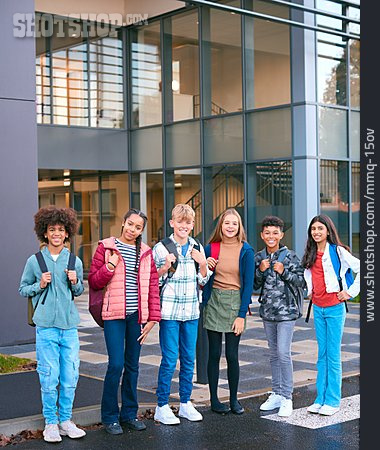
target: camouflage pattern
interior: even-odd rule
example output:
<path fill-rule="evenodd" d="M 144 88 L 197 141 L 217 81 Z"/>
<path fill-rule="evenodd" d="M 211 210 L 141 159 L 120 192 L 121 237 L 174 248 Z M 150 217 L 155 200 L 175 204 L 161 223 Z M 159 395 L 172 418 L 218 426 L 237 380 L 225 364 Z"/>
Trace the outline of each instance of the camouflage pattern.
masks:
<path fill-rule="evenodd" d="M 259 311 L 260 315 L 263 320 L 275 321 L 296 320 L 299 316 L 299 311 L 295 300 L 284 280 L 286 280 L 293 288 L 295 293 L 299 288 L 303 289 L 306 285 L 303 274 L 305 269 L 300 265 L 300 261 L 294 251 L 288 250 L 286 246 L 280 246 L 279 250 L 272 254 L 271 265 L 263 274 L 259 269 L 261 261 L 268 258 L 268 254 L 266 248 L 255 254 L 255 277 L 254 286 L 260 293 L 264 283 Z M 273 264 L 278 259 L 281 252 L 288 252 L 283 261 L 285 270 L 281 275 L 273 270 Z"/>

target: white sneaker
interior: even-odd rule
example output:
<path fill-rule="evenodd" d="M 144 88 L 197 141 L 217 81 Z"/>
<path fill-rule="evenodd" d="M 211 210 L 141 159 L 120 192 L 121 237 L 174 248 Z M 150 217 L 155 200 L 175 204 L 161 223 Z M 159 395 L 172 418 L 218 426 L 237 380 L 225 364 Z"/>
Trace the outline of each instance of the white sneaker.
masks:
<path fill-rule="evenodd" d="M 265 411 L 272 410 L 281 407 L 282 398 L 284 398 L 282 396 L 273 392 L 272 392 L 266 401 L 260 406 L 260 410 Z"/>
<path fill-rule="evenodd" d="M 62 439 L 59 432 L 58 424 L 46 424 L 43 432 L 44 440 L 47 442 L 60 442 L 63 440 Z"/>
<path fill-rule="evenodd" d="M 180 403 L 179 416 L 187 419 L 190 421 L 201 421 L 203 420 L 203 416 L 198 412 L 190 400 L 186 403 Z"/>
<path fill-rule="evenodd" d="M 324 405 L 320 408 L 319 413 L 319 414 L 323 415 L 330 416 L 334 414 L 340 410 L 340 408 L 338 407 L 333 407 L 328 405 Z"/>
<path fill-rule="evenodd" d="M 284 397 L 283 397 L 280 408 L 278 412 L 278 416 L 283 417 L 288 417 L 292 414 L 293 410 L 293 406 L 292 399 L 288 399 Z"/>
<path fill-rule="evenodd" d="M 314 403 L 307 408 L 307 412 L 314 413 L 314 414 L 318 414 L 322 406 L 321 404 L 315 403 Z"/>
<path fill-rule="evenodd" d="M 180 424 L 180 421 L 178 417 L 176 417 L 171 409 L 168 404 L 165 405 L 161 407 L 157 406 L 156 407 L 154 416 L 154 420 L 158 421 L 166 425 L 171 425 Z"/>
<path fill-rule="evenodd" d="M 73 439 L 81 438 L 82 437 L 86 435 L 85 431 L 77 427 L 71 420 L 68 420 L 61 423 L 60 423 L 59 427 L 59 431 L 60 435 L 67 436 Z"/>

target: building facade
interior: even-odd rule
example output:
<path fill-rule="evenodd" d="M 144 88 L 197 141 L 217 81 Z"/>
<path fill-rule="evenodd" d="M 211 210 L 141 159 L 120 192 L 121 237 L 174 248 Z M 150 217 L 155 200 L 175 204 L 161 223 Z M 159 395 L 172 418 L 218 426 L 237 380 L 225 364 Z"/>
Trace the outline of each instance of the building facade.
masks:
<path fill-rule="evenodd" d="M 227 207 L 234 207 L 241 213 L 250 243 L 258 250 L 261 246 L 259 234 L 261 219 L 269 213 L 282 217 L 286 225 L 284 242 L 302 256 L 308 223 L 319 212 L 331 215 L 343 239 L 357 254 L 359 250 L 359 204 L 360 4 L 355 1 L 306 0 L 297 2 L 242 0 L 223 1 L 161 2 L 166 8 L 139 24 L 102 28 L 98 23 L 66 17 L 62 12 L 42 9 L 47 2 L 24 2 L 36 15 L 36 29 L 53 31 L 42 33 L 33 40 L 9 38 L 9 49 L 19 46 L 28 62 L 26 80 L 8 77 L 7 82 L 14 91 L 12 98 L 0 91 L 2 126 L 8 120 L 9 134 L 21 140 L 17 145 L 10 141 L 6 145 L 18 148 L 8 157 L 13 168 L 22 160 L 21 187 L 16 204 L 27 205 L 22 214 L 9 198 L 5 204 L 21 217 L 18 254 L 15 258 L 17 270 L 8 293 L 16 313 L 23 316 L 25 307 L 17 296 L 18 279 L 25 259 L 36 247 L 31 218 L 38 207 L 51 204 L 74 207 L 78 212 L 81 226 L 72 246 L 88 270 L 98 239 L 119 233 L 123 215 L 130 206 L 140 208 L 147 213 L 149 221 L 144 238 L 151 245 L 170 232 L 168 221 L 172 207 L 178 202 L 189 203 L 197 213 L 194 235 L 206 242 L 221 212 Z M 8 104 L 12 103 L 29 111 L 18 131 L 9 115 Z M 30 333 L 22 322 L 14 337 L 0 336 L 0 344 L 26 340 Z M 6 2 L 8 21 L 16 11 L 11 2 Z M 28 93 L 22 95 L 17 87 L 27 83 Z M 8 229 L 8 236 L 16 237 L 16 231 Z M 25 124 L 31 130 L 20 133 Z M 15 175 L 9 173 L 3 183 Z M 7 33 L 13 32 L 7 22 Z M 18 64 L 23 68 L 24 58 Z"/>

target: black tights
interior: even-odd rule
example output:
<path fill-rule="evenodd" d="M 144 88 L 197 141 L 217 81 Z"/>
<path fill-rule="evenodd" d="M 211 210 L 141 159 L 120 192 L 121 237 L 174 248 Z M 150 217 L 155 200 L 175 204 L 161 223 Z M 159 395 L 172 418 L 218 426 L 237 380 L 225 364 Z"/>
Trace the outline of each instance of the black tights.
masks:
<path fill-rule="evenodd" d="M 219 403 L 217 392 L 219 376 L 219 366 L 222 349 L 222 332 L 207 330 L 209 343 L 209 354 L 207 370 L 208 376 L 210 395 L 211 405 L 215 405 Z M 227 372 L 230 395 L 230 403 L 233 403 L 237 401 L 237 394 L 239 378 L 239 371 L 238 348 L 241 335 L 236 336 L 233 332 L 225 333 L 225 349 L 227 364 Z"/>

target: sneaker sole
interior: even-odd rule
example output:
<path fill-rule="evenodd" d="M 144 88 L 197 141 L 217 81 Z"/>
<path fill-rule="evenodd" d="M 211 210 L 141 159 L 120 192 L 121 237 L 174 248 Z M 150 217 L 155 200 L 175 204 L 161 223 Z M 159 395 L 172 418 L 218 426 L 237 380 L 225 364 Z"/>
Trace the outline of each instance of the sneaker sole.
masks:
<path fill-rule="evenodd" d="M 87 434 L 85 434 L 78 436 L 70 436 L 67 432 L 61 431 L 59 432 L 61 436 L 67 436 L 72 439 L 78 439 L 83 437 Z"/>
<path fill-rule="evenodd" d="M 179 420 L 174 422 L 165 422 L 161 420 L 156 418 L 155 416 L 154 419 L 157 422 L 159 422 L 165 425 L 179 425 L 180 423 L 180 421 Z"/>
<path fill-rule="evenodd" d="M 265 408 L 260 407 L 260 410 L 263 411 L 271 411 L 275 409 L 277 409 L 281 407 L 280 403 L 278 406 L 270 407 L 272 408 L 264 407 Z"/>
<path fill-rule="evenodd" d="M 203 417 L 198 419 L 191 419 L 183 415 L 179 414 L 179 417 L 184 418 L 192 422 L 199 422 L 203 420 Z"/>
<path fill-rule="evenodd" d="M 55 440 L 51 439 L 48 439 L 44 437 L 44 441 L 51 443 L 62 442 L 62 439 L 53 439 Z"/>

